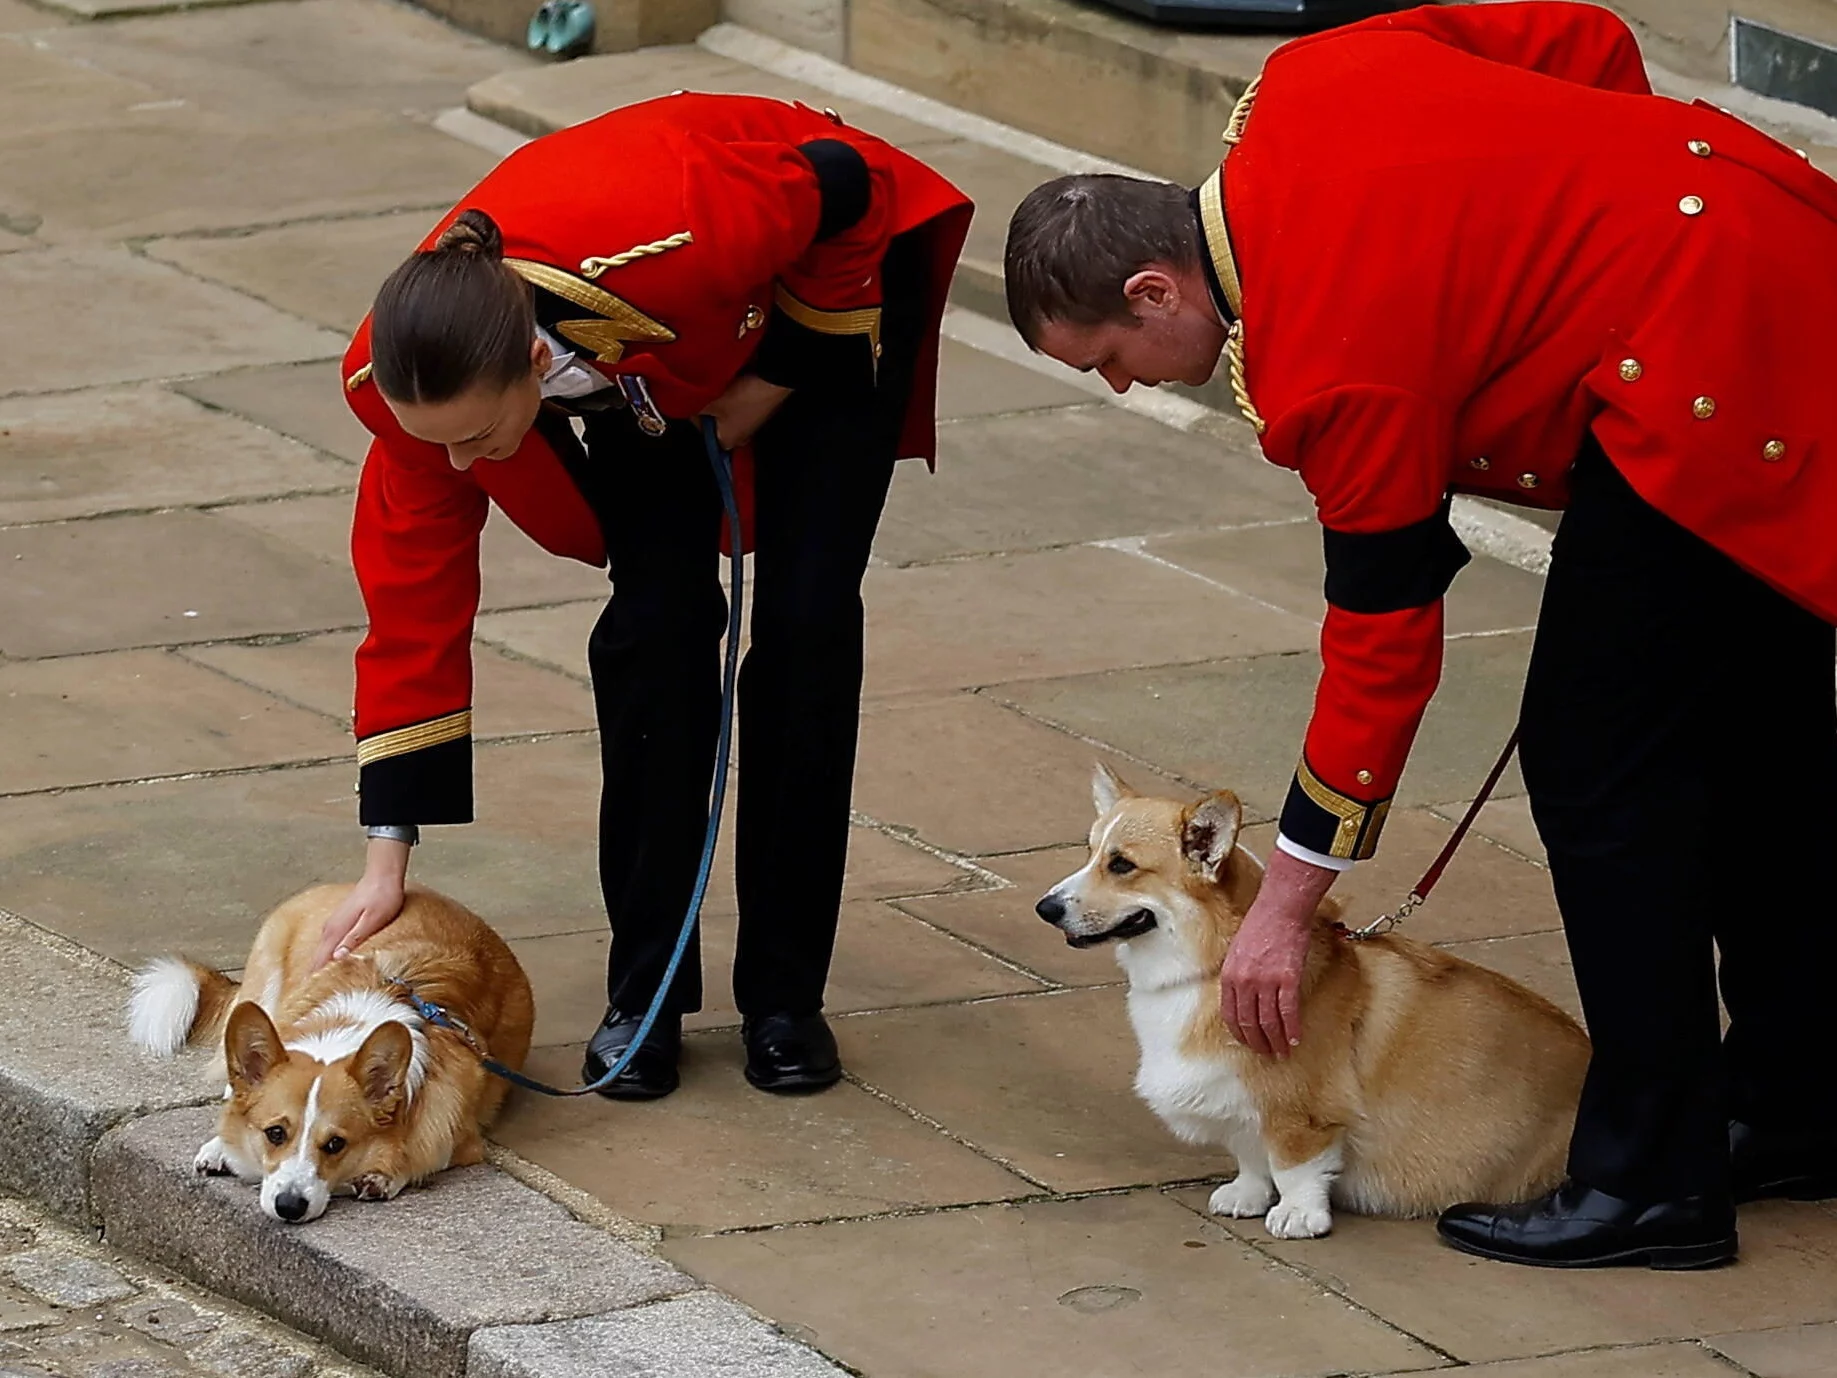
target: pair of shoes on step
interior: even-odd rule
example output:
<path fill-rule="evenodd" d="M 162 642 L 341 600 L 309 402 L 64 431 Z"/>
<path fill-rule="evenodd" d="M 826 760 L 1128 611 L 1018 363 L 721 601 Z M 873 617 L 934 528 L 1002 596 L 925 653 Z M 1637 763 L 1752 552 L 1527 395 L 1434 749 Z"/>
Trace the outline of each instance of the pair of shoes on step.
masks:
<path fill-rule="evenodd" d="M 1571 1180 L 1538 1200 L 1512 1205 L 1462 1204 L 1445 1211 L 1437 1224 L 1442 1239 L 1459 1250 L 1497 1260 L 1547 1267 L 1646 1266 L 1659 1269 L 1709 1268 L 1732 1261 L 1738 1252 L 1735 1206 L 1765 1199 L 1822 1200 L 1837 1196 L 1837 1130 L 1765 1130 L 1736 1121 L 1730 1124 L 1732 1190 L 1728 1196 L 1700 1196 L 1649 1204 L 1629 1202 Z"/>
<path fill-rule="evenodd" d="M 749 1083 L 763 1091 L 786 1094 L 820 1091 L 838 1082 L 842 1072 L 836 1042 L 824 1017 L 820 1013 L 807 1015 L 776 1014 L 745 1019 L 741 1034 L 747 1055 L 745 1074 Z M 682 1036 L 680 1016 L 661 1014 L 631 1061 L 600 1094 L 615 1100 L 651 1100 L 666 1096 L 678 1087 Z M 597 1083 L 630 1047 L 642 1019 L 611 1006 L 587 1046 L 582 1078 Z"/>

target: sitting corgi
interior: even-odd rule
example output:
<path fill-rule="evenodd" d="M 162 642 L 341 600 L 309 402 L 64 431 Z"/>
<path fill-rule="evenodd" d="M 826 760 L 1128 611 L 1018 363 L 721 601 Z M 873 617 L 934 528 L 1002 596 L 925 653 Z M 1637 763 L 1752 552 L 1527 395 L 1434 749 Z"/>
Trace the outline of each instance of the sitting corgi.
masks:
<path fill-rule="evenodd" d="M 1579 1026 L 1554 1005 L 1501 975 L 1399 935 L 1354 942 L 1322 917 L 1302 976 L 1302 1042 L 1283 1060 L 1253 1052 L 1235 1039 L 1222 1021 L 1219 976 L 1227 950 L 1261 883 L 1262 866 L 1236 846 L 1242 812 L 1235 795 L 1220 792 L 1194 805 L 1139 797 L 1100 765 L 1093 786 L 1097 814 L 1088 863 L 1041 899 L 1036 910 L 1077 948 L 1110 941 L 1129 980 L 1128 1011 L 1142 1052 L 1135 1089 L 1176 1135 L 1190 1142 L 1222 1145 L 1236 1157 L 1239 1174 L 1209 1199 L 1213 1214 L 1263 1218 L 1271 1236 L 1290 1239 L 1323 1236 L 1331 1229 L 1331 1203 L 1369 1214 L 1423 1217 L 1465 1200 L 1507 1202 L 1534 1197 L 1559 1184 L 1591 1045 Z"/>
<path fill-rule="evenodd" d="M 199 1173 L 224 1173 L 261 1186 L 260 1205 L 275 1219 L 300 1223 L 321 1216 L 335 1191 L 381 1201 L 446 1168 L 482 1161 L 482 1132 L 500 1108 L 509 1084 L 486 1072 L 459 1034 L 427 1024 L 389 978 L 394 977 L 465 1025 L 481 1048 L 518 1070 L 530 1046 L 534 1003 L 527 978 L 509 947 L 483 921 L 450 899 L 418 888 L 409 892 L 399 918 L 347 956 L 311 971 L 324 922 L 350 892 L 347 885 L 309 889 L 278 907 L 260 927 L 239 986 L 215 970 L 178 958 L 158 958 L 136 977 L 129 1013 L 130 1038 L 146 1051 L 169 1057 L 188 1041 L 221 1040 L 226 1091 L 217 1135 L 201 1148 L 194 1163 Z"/>

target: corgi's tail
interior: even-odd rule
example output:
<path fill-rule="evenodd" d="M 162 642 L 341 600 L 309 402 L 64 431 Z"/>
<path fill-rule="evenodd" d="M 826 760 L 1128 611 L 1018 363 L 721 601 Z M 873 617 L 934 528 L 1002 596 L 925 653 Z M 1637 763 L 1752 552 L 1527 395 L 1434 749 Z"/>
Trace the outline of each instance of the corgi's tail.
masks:
<path fill-rule="evenodd" d="M 216 970 L 185 958 L 157 958 L 135 975 L 128 1013 L 128 1033 L 133 1044 L 159 1057 L 172 1057 L 188 1042 L 204 1043 L 220 1039 L 240 986 Z"/>

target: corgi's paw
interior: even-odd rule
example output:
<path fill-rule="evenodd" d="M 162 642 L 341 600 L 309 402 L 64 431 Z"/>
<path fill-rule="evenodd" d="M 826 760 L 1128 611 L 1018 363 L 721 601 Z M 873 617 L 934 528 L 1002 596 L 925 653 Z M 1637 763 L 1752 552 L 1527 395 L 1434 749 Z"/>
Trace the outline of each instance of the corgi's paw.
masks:
<path fill-rule="evenodd" d="M 371 1172 L 354 1179 L 349 1187 L 356 1199 L 364 1201 L 390 1201 L 406 1187 L 405 1181 L 390 1177 L 380 1172 Z"/>
<path fill-rule="evenodd" d="M 201 1147 L 194 1159 L 193 1168 L 195 1173 L 201 1176 L 212 1176 L 235 1175 L 235 1169 L 229 1158 L 227 1150 L 221 1137 L 214 1137 Z"/>
<path fill-rule="evenodd" d="M 1265 1179 L 1247 1177 L 1241 1174 L 1238 1178 L 1217 1188 L 1208 1201 L 1208 1211 L 1214 1215 L 1238 1218 L 1247 1218 L 1265 1215 L 1278 1198 L 1272 1183 Z"/>
<path fill-rule="evenodd" d="M 1301 1239 L 1322 1237 L 1330 1233 L 1332 1226 L 1331 1212 L 1328 1205 L 1304 1202 L 1282 1201 L 1269 1210 L 1265 1218 L 1265 1226 L 1271 1236 L 1280 1239 Z"/>

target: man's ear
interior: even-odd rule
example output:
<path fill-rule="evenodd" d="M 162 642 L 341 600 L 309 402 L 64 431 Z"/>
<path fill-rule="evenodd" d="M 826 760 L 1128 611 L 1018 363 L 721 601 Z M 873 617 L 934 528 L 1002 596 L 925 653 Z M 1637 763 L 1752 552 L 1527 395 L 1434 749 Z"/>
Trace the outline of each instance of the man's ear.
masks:
<path fill-rule="evenodd" d="M 1187 811 L 1182 830 L 1182 850 L 1188 861 L 1214 882 L 1219 879 L 1224 865 L 1235 848 L 1242 821 L 1242 808 L 1237 796 L 1227 791 L 1220 791 L 1199 802 Z"/>
<path fill-rule="evenodd" d="M 414 1051 L 413 1039 L 407 1027 L 398 1021 L 391 1020 L 379 1025 L 366 1039 L 351 1061 L 350 1074 L 379 1120 L 384 1121 L 393 1116 L 407 1095 L 407 1084 Z"/>
<path fill-rule="evenodd" d="M 1178 310 L 1182 293 L 1177 279 L 1164 268 L 1156 265 L 1149 265 L 1132 274 L 1124 283 L 1123 294 L 1132 311 L 1138 314 L 1143 311 L 1170 314 Z"/>
<path fill-rule="evenodd" d="M 246 1001 L 235 1005 L 225 1030 L 225 1058 L 229 1081 L 234 1089 L 240 1090 L 255 1087 L 287 1056 L 277 1029 L 259 1004 Z"/>
<path fill-rule="evenodd" d="M 553 363 L 554 353 L 547 340 L 540 335 L 536 335 L 533 339 L 530 354 L 532 368 L 538 376 L 545 375 Z"/>
<path fill-rule="evenodd" d="M 1094 765 L 1092 784 L 1093 803 L 1098 817 L 1102 817 L 1112 811 L 1122 800 L 1137 797 L 1136 792 L 1127 785 L 1104 763 L 1100 761 Z"/>

